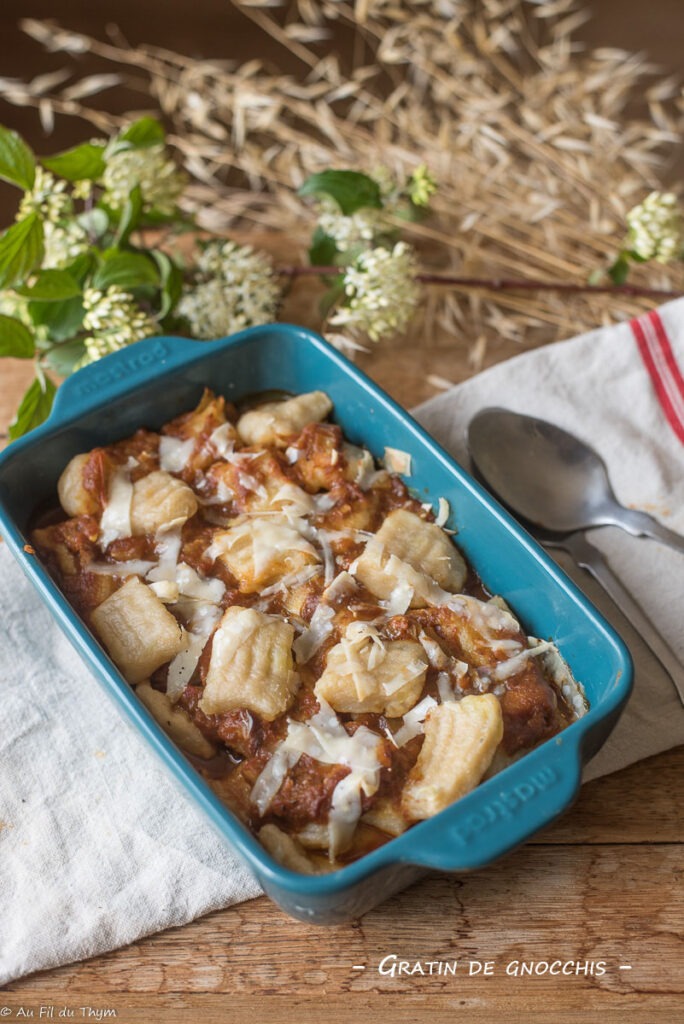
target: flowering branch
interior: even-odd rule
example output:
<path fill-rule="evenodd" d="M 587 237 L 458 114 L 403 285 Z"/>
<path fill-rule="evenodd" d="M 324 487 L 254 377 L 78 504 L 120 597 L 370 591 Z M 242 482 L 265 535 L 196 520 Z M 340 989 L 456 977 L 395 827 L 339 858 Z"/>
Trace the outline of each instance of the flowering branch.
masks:
<path fill-rule="evenodd" d="M 532 279 L 466 277 L 428 272 L 417 272 L 414 279 L 423 284 L 433 284 L 468 289 L 481 289 L 493 291 L 555 291 L 560 293 L 619 294 L 628 296 L 664 299 L 681 297 L 684 293 L 677 290 L 654 288 L 622 284 L 601 285 Z M 343 268 L 333 265 L 325 266 L 291 265 L 276 268 L 279 275 L 294 279 L 305 276 L 315 276 L 328 277 L 338 276 L 343 272 Z"/>
<path fill-rule="evenodd" d="M 277 268 L 281 277 L 293 279 L 307 275 L 323 277 L 328 287 L 321 304 L 328 325 L 377 340 L 405 328 L 420 301 L 420 286 L 428 284 L 461 289 L 478 289 L 494 292 L 554 292 L 562 294 L 616 295 L 662 300 L 681 297 L 681 290 L 625 284 L 630 265 L 652 259 L 663 264 L 684 255 L 682 217 L 673 194 L 654 193 L 628 214 L 628 240 L 612 267 L 591 274 L 587 281 L 580 282 L 523 278 L 464 276 L 418 269 L 417 253 L 400 238 L 397 226 L 403 220 L 417 220 L 427 212 L 436 183 L 425 166 L 420 166 L 405 183 L 395 181 L 382 167 L 369 176 L 355 171 L 327 171 L 311 176 L 300 190 L 300 194 L 317 198 L 317 225 L 309 252 L 310 266 L 291 265 Z"/>
<path fill-rule="evenodd" d="M 165 251 L 133 242 L 144 228 L 168 225 L 179 231 L 188 226 L 176 203 L 186 185 L 186 177 L 167 156 L 163 127 L 155 118 L 142 117 L 108 140 L 95 139 L 53 156 L 37 157 L 18 134 L 0 125 L 0 178 L 22 190 L 15 222 L 0 234 L 0 356 L 32 360 L 36 373 L 8 430 L 11 440 L 39 425 L 48 416 L 57 386 L 48 373 L 64 376 L 125 346 L 174 326 L 173 313 L 184 285 L 181 267 Z"/>
<path fill-rule="evenodd" d="M 676 261 L 684 260 L 684 217 L 675 193 L 653 191 L 646 198 L 627 213 L 627 236 L 622 248 L 613 263 L 605 272 L 615 284 L 622 285 L 626 280 L 632 265 L 654 261 L 663 265 Z M 604 273 L 600 271 L 589 279 L 593 284 L 604 278 Z"/>
<path fill-rule="evenodd" d="M 310 264 L 273 268 L 268 255 L 223 238 L 205 239 L 177 205 L 187 180 L 168 157 L 163 127 L 155 118 L 143 117 L 107 140 L 93 140 L 51 157 L 37 157 L 17 134 L 0 125 L 0 177 L 22 191 L 15 222 L 0 234 L 0 356 L 33 360 L 36 375 L 23 398 L 8 432 L 11 440 L 34 428 L 48 416 L 57 386 L 50 373 L 63 377 L 121 348 L 163 330 L 208 340 L 276 319 L 285 279 L 319 276 L 327 289 L 321 300 L 321 323 L 352 349 L 405 331 L 421 301 L 422 285 L 494 291 L 546 291 L 641 296 L 660 300 L 680 296 L 680 291 L 625 284 L 630 265 L 652 259 L 660 263 L 684 258 L 684 223 L 674 194 L 653 193 L 628 214 L 628 236 L 613 266 L 590 277 L 587 283 L 529 279 L 473 277 L 419 270 L 417 253 L 401 236 L 401 225 L 425 217 L 437 183 L 423 164 L 403 180 L 396 180 L 386 168 L 376 168 L 372 176 L 353 170 L 327 170 L 309 176 L 298 193 L 314 199 L 317 221 L 309 251 Z M 190 229 L 198 232 L 190 259 L 172 253 L 166 235 Z"/>

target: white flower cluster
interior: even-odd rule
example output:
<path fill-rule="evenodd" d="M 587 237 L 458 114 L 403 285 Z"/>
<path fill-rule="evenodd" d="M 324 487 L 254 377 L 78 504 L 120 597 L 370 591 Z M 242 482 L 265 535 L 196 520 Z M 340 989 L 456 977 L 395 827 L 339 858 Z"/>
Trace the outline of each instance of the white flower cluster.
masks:
<path fill-rule="evenodd" d="M 432 196 L 436 190 L 436 182 L 425 164 L 419 166 L 402 185 L 387 167 L 380 165 L 373 169 L 370 176 L 379 187 L 382 208 L 363 207 L 349 215 L 343 214 L 336 201 L 329 197 L 323 197 L 318 208 L 318 224 L 320 229 L 335 241 L 338 252 L 346 253 L 351 250 L 370 249 L 386 240 L 394 228 L 391 218 L 406 216 L 407 200 L 415 207 L 428 207 Z"/>
<path fill-rule="evenodd" d="M 213 241 L 207 245 L 197 261 L 197 282 L 186 287 L 177 308 L 178 314 L 187 320 L 192 335 L 198 339 L 216 339 L 248 327 L 271 322 L 275 319 L 281 292 L 277 278 L 268 259 L 248 246 L 239 246 L 232 242 Z"/>
<path fill-rule="evenodd" d="M 682 257 L 684 250 L 684 224 L 677 197 L 672 193 L 663 193 L 654 191 L 640 204 L 631 209 L 627 215 L 627 222 L 629 229 L 629 243 L 633 251 L 644 260 L 652 259 L 663 264 Z"/>
<path fill-rule="evenodd" d="M 102 181 L 105 191 L 104 199 L 115 210 L 123 207 L 134 187 L 139 186 L 145 203 L 165 214 L 173 213 L 178 199 L 185 187 L 186 177 L 166 155 L 164 145 L 159 145 L 140 149 L 121 150 L 108 156 Z"/>
<path fill-rule="evenodd" d="M 350 215 L 341 214 L 338 204 L 331 200 L 323 200 L 319 209 L 318 218 L 318 223 L 321 229 L 336 242 L 337 248 L 340 252 L 345 252 L 355 246 L 372 242 L 377 235 L 388 230 L 387 216 L 383 210 L 367 207 L 361 209 Z"/>
<path fill-rule="evenodd" d="M 48 339 L 49 329 L 46 324 L 34 324 L 28 309 L 28 300 L 7 290 L 0 290 L 0 315 L 11 317 L 24 323 L 31 331 L 38 342 L 43 342 Z"/>
<path fill-rule="evenodd" d="M 83 297 L 85 312 L 82 329 L 89 334 L 85 339 L 86 357 L 81 361 L 81 365 L 96 361 L 106 355 L 153 334 L 158 330 L 155 321 L 143 310 L 138 306 L 133 296 L 113 284 L 104 292 L 91 288 L 86 288 Z"/>
<path fill-rule="evenodd" d="M 55 224 L 72 213 L 72 201 L 67 191 L 67 182 L 63 180 L 58 180 L 49 172 L 37 165 L 35 171 L 35 180 L 32 188 L 24 193 L 18 210 L 17 221 L 34 212 L 38 213 L 43 221 L 47 223 Z"/>
<path fill-rule="evenodd" d="M 62 268 L 70 263 L 78 256 L 89 248 L 88 235 L 84 228 L 75 220 L 68 220 L 57 224 L 47 221 L 43 223 L 44 235 L 44 255 L 42 267 L 46 269 Z"/>
<path fill-rule="evenodd" d="M 415 206 L 425 208 L 429 206 L 432 195 L 437 191 L 437 182 L 425 163 L 415 169 L 403 185 L 386 166 L 380 165 L 373 169 L 371 176 L 377 183 L 380 189 L 384 210 L 395 215 L 405 208 L 407 198 Z"/>
<path fill-rule="evenodd" d="M 43 222 L 44 250 L 43 268 L 50 269 L 63 267 L 88 248 L 88 239 L 86 231 L 76 220 L 72 219 L 74 214 L 72 197 L 67 191 L 67 181 L 59 180 L 39 165 L 36 167 L 34 185 L 22 197 L 17 216 L 18 221 L 34 212 L 39 214 Z"/>
<path fill-rule="evenodd" d="M 412 248 L 404 242 L 399 242 L 391 249 L 379 247 L 363 253 L 344 272 L 344 282 L 345 301 L 335 311 L 328 321 L 331 325 L 365 333 L 373 341 L 405 329 L 419 302 L 421 291 L 416 279 L 416 265 Z"/>
<path fill-rule="evenodd" d="M 410 177 L 407 188 L 409 197 L 414 206 L 423 207 L 428 207 L 432 195 L 437 191 L 437 185 L 436 181 L 425 164 L 421 164 L 415 170 Z"/>

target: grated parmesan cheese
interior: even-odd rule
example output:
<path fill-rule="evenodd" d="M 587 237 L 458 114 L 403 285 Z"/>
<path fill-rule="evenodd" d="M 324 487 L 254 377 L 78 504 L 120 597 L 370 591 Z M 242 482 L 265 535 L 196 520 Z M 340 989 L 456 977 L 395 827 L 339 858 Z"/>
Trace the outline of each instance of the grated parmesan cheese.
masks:
<path fill-rule="evenodd" d="M 374 682 L 369 670 L 377 666 L 384 659 L 386 650 L 384 643 L 375 627 L 364 621 L 352 621 L 348 626 L 340 642 L 346 661 L 346 668 L 353 681 L 357 697 L 361 702 L 374 691 Z M 370 641 L 374 649 L 369 652 L 368 662 L 364 663 L 360 657 L 360 650 Z"/>
<path fill-rule="evenodd" d="M 386 696 L 391 696 L 416 677 L 424 675 L 426 667 L 424 663 L 416 659 L 403 666 L 400 671 L 397 672 L 392 680 L 384 683 L 382 687 L 383 691 Z"/>
<path fill-rule="evenodd" d="M 219 604 L 225 593 L 225 585 L 219 578 L 203 579 L 196 570 L 186 563 L 179 563 L 176 572 L 176 582 L 182 595 L 209 604 Z"/>
<path fill-rule="evenodd" d="M 376 474 L 376 467 L 372 454 L 367 449 L 346 443 L 344 444 L 344 453 L 347 465 L 351 473 L 353 473 L 353 482 L 359 486 L 364 491 L 368 489 L 371 480 Z"/>
<path fill-rule="evenodd" d="M 208 638 L 212 634 L 223 614 L 220 606 L 185 598 L 181 596 L 174 609 L 187 618 L 189 628 L 191 632 Z"/>
<path fill-rule="evenodd" d="M 324 578 L 326 586 L 332 583 L 337 571 L 336 561 L 332 550 L 327 532 L 320 529 L 316 531 L 316 538 L 320 546 L 324 558 L 325 578 Z"/>
<path fill-rule="evenodd" d="M 333 630 L 334 610 L 320 602 L 312 617 L 308 627 L 302 633 L 293 644 L 293 650 L 298 664 L 304 664 L 310 660 Z"/>
<path fill-rule="evenodd" d="M 256 516 L 243 522 L 224 533 L 217 535 L 207 550 L 206 555 L 213 560 L 231 550 L 236 545 L 242 545 L 246 537 L 251 544 L 254 575 L 258 578 L 285 553 L 296 551 L 304 553 L 318 559 L 317 553 L 313 546 L 303 535 L 306 530 L 306 523 L 294 517 L 290 519 L 280 513 L 269 516 Z"/>
<path fill-rule="evenodd" d="M 186 467 L 195 449 L 196 439 L 191 437 L 185 440 L 173 436 L 161 435 L 159 445 L 160 469 L 172 473 L 181 473 Z"/>
<path fill-rule="evenodd" d="M 412 469 L 412 462 L 410 454 L 402 450 L 389 447 L 385 447 L 383 463 L 386 469 L 390 472 L 405 475 L 411 475 Z"/>
<path fill-rule="evenodd" d="M 440 699 L 440 702 L 443 703 L 454 700 L 454 691 L 450 681 L 448 673 L 444 672 L 440 672 L 437 677 L 437 686 Z"/>
<path fill-rule="evenodd" d="M 396 586 L 392 590 L 387 602 L 381 602 L 382 606 L 386 608 L 387 614 L 391 616 L 404 614 L 410 606 L 414 596 L 414 588 L 405 580 L 400 579 Z"/>
<path fill-rule="evenodd" d="M 245 490 L 250 491 L 256 494 L 260 497 L 266 499 L 268 498 L 268 493 L 266 489 L 256 478 L 242 470 L 238 470 L 238 475 L 239 483 Z"/>
<path fill-rule="evenodd" d="M 539 642 L 537 646 L 525 649 L 512 657 L 498 664 L 489 674 L 491 679 L 496 682 L 500 682 L 511 677 L 521 671 L 529 658 L 540 655 L 554 646 L 548 642 Z"/>
<path fill-rule="evenodd" d="M 420 735 L 424 732 L 423 723 L 429 712 L 433 707 L 437 706 L 437 702 L 432 697 L 428 696 L 403 716 L 403 725 L 394 735 L 394 742 L 399 747 L 404 745 L 416 736 Z"/>
<path fill-rule="evenodd" d="M 435 524 L 440 527 L 445 526 L 450 514 L 450 509 L 449 502 L 441 496 L 438 501 L 438 514 L 435 521 Z"/>
<path fill-rule="evenodd" d="M 332 509 L 337 503 L 336 499 L 329 493 L 323 492 L 319 494 L 311 496 L 316 511 L 320 513 L 324 513 Z"/>
<path fill-rule="evenodd" d="M 273 799 L 279 790 L 288 772 L 297 762 L 302 753 L 287 745 L 287 739 L 278 746 L 258 777 L 252 789 L 250 798 L 261 817 L 265 814 Z"/>
<path fill-rule="evenodd" d="M 471 595 L 449 593 L 434 583 L 429 592 L 428 599 L 430 604 L 438 606 L 446 606 L 456 614 L 464 617 L 487 639 L 491 641 L 495 633 L 518 633 L 521 626 L 509 611 L 490 601 L 483 601 Z"/>
<path fill-rule="evenodd" d="M 180 697 L 191 679 L 202 653 L 207 642 L 207 637 L 187 632 L 187 646 L 174 657 L 168 668 L 166 693 L 170 700 L 175 703 Z"/>
<path fill-rule="evenodd" d="M 357 589 L 358 585 L 351 574 L 345 570 L 338 574 L 331 583 L 327 586 L 322 595 L 322 601 L 329 602 L 333 602 Z"/>
<path fill-rule="evenodd" d="M 160 580 L 162 581 L 150 583 L 150 588 L 163 603 L 174 603 L 178 600 L 180 593 L 177 583 L 169 580 Z"/>
<path fill-rule="evenodd" d="M 269 507 L 273 508 L 277 504 L 281 504 L 283 512 L 289 512 L 297 516 L 305 516 L 311 513 L 315 506 L 315 499 L 295 484 L 289 482 L 282 485 L 279 489 L 269 501 Z"/>
<path fill-rule="evenodd" d="M 441 647 L 437 642 L 429 637 L 422 629 L 418 638 L 428 658 L 430 665 L 435 668 L 442 669 L 446 666 L 448 659 Z"/>
<path fill-rule="evenodd" d="M 157 582 L 164 580 L 176 581 L 177 564 L 182 544 L 181 534 L 182 526 L 169 524 L 169 528 L 164 527 L 157 531 L 155 538 L 155 544 L 158 560 L 155 566 L 147 574 L 148 581 Z"/>
<path fill-rule="evenodd" d="M 91 562 L 87 567 L 86 571 L 90 573 L 115 576 L 139 575 L 143 576 L 152 568 L 157 564 L 155 562 L 138 560 L 130 560 L 121 562 L 105 563 Z"/>
<path fill-rule="evenodd" d="M 131 464 L 136 465 L 135 460 L 130 459 L 126 467 L 118 468 L 110 479 L 106 504 L 100 522 L 100 530 L 99 547 L 104 550 L 115 540 L 128 537 L 132 535 L 131 516 L 131 507 L 133 495 L 133 486 L 130 479 L 130 472 Z"/>
<path fill-rule="evenodd" d="M 320 574 L 322 568 L 318 565 L 309 565 L 300 570 L 296 570 L 287 574 L 275 583 L 268 587 L 264 588 L 260 591 L 262 597 L 269 597 L 277 593 L 282 593 L 291 588 L 296 589 L 306 583 L 315 576 Z"/>
<path fill-rule="evenodd" d="M 234 491 L 227 485 L 223 479 L 219 478 L 216 485 L 216 493 L 208 497 L 204 497 L 195 492 L 196 497 L 198 501 L 202 506 L 220 505 L 228 504 L 234 497 Z"/>
<path fill-rule="evenodd" d="M 323 699 L 319 698 L 320 711 L 306 722 L 289 721 L 287 736 L 278 746 L 257 779 L 251 793 L 251 799 L 261 816 L 265 814 L 290 769 L 303 753 L 324 764 L 339 764 L 348 766 L 352 771 L 335 786 L 328 823 L 330 856 L 333 861 L 336 855 L 349 841 L 361 814 L 361 792 L 371 796 L 378 789 L 381 764 L 377 753 L 381 737 L 363 725 L 350 736 L 332 709 Z"/>
<path fill-rule="evenodd" d="M 214 429 L 209 438 L 209 442 L 220 458 L 225 460 L 227 456 L 233 453 L 235 441 L 235 430 L 231 423 L 225 423 Z"/>

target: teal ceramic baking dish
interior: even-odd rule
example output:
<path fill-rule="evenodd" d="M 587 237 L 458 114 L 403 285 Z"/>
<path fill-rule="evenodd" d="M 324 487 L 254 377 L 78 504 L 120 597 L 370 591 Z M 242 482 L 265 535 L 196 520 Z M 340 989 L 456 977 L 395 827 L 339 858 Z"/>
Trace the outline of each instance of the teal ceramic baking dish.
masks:
<path fill-rule="evenodd" d="M 243 857 L 274 901 L 295 917 L 319 923 L 335 923 L 358 916 L 431 869 L 460 873 L 487 866 L 554 819 L 571 803 L 579 787 L 581 767 L 607 738 L 628 698 L 632 682 L 631 659 L 621 640 L 582 594 L 523 529 L 390 398 L 320 337 L 300 327 L 279 324 L 255 328 L 209 344 L 169 336 L 144 340 L 79 372 L 61 387 L 50 420 L 0 454 L 0 530 L 14 554 L 67 635 L 112 698 L 232 847 Z M 583 718 L 432 819 L 422 823 L 354 863 L 325 876 L 305 876 L 280 867 L 221 802 L 147 712 L 34 555 L 25 549 L 30 518 L 39 504 L 54 495 L 59 473 L 74 454 L 127 436 L 142 425 L 153 429 L 196 403 L 205 384 L 230 398 L 275 389 L 296 392 L 321 389 L 334 401 L 334 417 L 351 441 L 364 445 L 380 458 L 387 444 L 411 453 L 411 485 L 424 500 L 448 499 L 460 546 L 489 589 L 508 598 L 530 635 L 554 638 L 577 679 L 583 683 L 592 708 Z"/>

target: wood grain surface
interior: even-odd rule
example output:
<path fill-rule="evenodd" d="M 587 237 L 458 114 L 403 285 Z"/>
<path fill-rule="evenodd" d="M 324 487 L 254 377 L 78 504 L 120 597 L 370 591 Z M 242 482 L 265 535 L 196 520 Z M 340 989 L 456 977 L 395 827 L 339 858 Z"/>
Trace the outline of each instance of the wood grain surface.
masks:
<path fill-rule="evenodd" d="M 391 1018 L 397 1021 L 495 1021 L 628 1021 L 632 1024 L 681 1021 L 684 1007 L 684 973 L 682 969 L 682 887 L 684 830 L 680 806 L 684 753 L 682 747 L 585 786 L 575 807 L 560 821 L 503 862 L 466 877 L 435 876 L 422 881 L 352 924 L 320 929 L 290 919 L 263 897 L 155 936 L 103 957 L 35 975 L 5 987 L 0 1002 L 13 1010 L 46 1006 L 117 1010 L 117 1020 L 130 1024 L 202 1020 L 210 1024 L 226 1021 L 340 1022 Z M 605 975 L 515 977 L 506 973 L 508 963 L 542 961 L 605 962 Z M 393 954 L 407 962 L 457 961 L 456 975 L 390 976 L 378 972 L 383 958 Z M 467 974 L 470 961 L 493 962 L 493 975 L 485 977 Z"/>
<path fill-rule="evenodd" d="M 527 846 L 480 873 L 462 877 L 433 876 L 411 887 L 353 924 L 320 929 L 289 919 L 264 896 L 103 956 L 19 980 L 0 991 L 0 1019 L 72 1019 L 115 1019 L 121 1024 L 205 1024 L 278 1022 L 328 1024 L 383 1020 L 397 1022 L 495 1022 L 674 1024 L 684 1019 L 684 932 L 682 784 L 684 780 L 684 747 L 585 786 L 575 807 Z M 430 392 L 425 383 L 426 354 L 387 346 L 364 358 L 365 368 L 407 406 Z M 513 961 L 605 963 L 605 974 L 512 977 L 505 969 Z M 0 433 L 4 433 L 11 412 L 31 372 L 24 364 L 0 362 Z M 458 964 L 455 975 L 380 974 L 380 961 L 391 955 L 410 964 L 440 961 Z M 467 358 L 456 343 L 450 351 L 429 352 L 430 369 L 456 380 L 468 376 Z M 313 304 L 310 291 L 295 291 L 287 306 L 289 317 L 311 323 Z M 492 975 L 468 974 L 469 961 L 492 962 Z"/>

